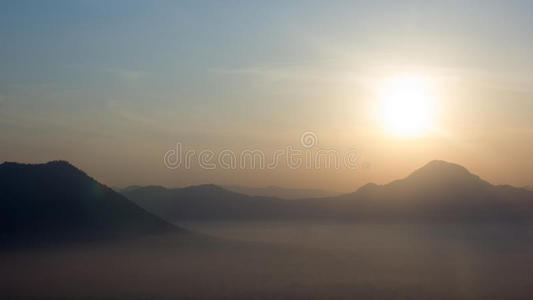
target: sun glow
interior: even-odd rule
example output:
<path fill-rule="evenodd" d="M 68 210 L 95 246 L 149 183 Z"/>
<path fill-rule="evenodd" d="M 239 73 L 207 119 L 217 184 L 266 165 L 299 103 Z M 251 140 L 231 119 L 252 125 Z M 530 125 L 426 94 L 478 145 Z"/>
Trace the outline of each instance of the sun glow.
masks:
<path fill-rule="evenodd" d="M 434 97 L 428 80 L 421 77 L 405 76 L 403 77 L 397 77 L 386 81 L 381 91 L 381 107 L 380 109 L 382 121 L 388 132 L 397 137 L 419 137 L 425 135 L 431 131 L 433 125 L 434 113 Z"/>

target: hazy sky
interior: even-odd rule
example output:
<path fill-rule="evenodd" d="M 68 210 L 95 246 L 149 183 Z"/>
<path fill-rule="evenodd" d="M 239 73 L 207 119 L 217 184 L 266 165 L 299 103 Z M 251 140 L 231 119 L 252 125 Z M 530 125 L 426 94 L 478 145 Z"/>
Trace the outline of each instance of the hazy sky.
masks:
<path fill-rule="evenodd" d="M 107 185 L 156 184 L 175 186 L 203 183 L 238 184 L 255 186 L 278 185 L 350 191 L 369 181 L 384 183 L 403 176 L 434 158 L 460 163 L 494 184 L 533 185 L 533 1 L 292 1 L 50 1 L 18 1 L 3 1 L 0 10 L 0 161 L 41 162 L 56 159 L 68 160 Z M 344 169 L 291 169 L 285 166 L 267 170 L 205 170 L 198 168 L 169 170 L 163 163 L 163 154 L 180 142 L 186 149 L 212 149 L 216 154 L 223 150 L 261 149 L 268 155 L 289 145 L 300 146 L 300 135 L 307 131 L 315 132 L 319 142 L 313 150 L 328 148 L 342 153 L 357 149 L 361 166 L 358 170 Z M 387 78 L 407 73 L 429 79 L 435 98 L 435 130 L 421 137 L 403 138 L 390 135 L 379 122 L 378 91 Z"/>

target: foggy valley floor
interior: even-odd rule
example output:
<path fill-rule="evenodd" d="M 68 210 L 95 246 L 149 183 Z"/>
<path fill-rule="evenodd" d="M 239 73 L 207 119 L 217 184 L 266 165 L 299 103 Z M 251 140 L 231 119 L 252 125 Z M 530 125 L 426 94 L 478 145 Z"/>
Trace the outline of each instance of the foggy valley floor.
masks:
<path fill-rule="evenodd" d="M 201 234 L 171 234 L 126 241 L 28 249 L 21 251 L 3 251 L 0 256 L 0 290 L 5 299 L 530 299 L 533 289 L 530 267 L 533 261 L 532 227 L 523 225 L 481 224 L 383 224 L 272 222 L 197 222 L 177 224 Z"/>

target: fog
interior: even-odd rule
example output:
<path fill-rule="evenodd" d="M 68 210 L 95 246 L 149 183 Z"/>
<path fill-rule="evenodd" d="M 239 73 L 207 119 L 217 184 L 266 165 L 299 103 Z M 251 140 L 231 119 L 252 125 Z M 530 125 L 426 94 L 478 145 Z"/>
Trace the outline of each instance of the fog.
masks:
<path fill-rule="evenodd" d="M 271 222 L 205 222 L 177 224 L 192 229 L 194 233 L 148 237 L 133 240 L 79 245 L 38 247 L 21 251 L 3 251 L 0 256 L 0 290 L 7 299 L 266 299 L 528 299 L 533 290 L 530 269 L 533 259 L 530 227 L 495 224 L 451 224 L 382 224 Z"/>

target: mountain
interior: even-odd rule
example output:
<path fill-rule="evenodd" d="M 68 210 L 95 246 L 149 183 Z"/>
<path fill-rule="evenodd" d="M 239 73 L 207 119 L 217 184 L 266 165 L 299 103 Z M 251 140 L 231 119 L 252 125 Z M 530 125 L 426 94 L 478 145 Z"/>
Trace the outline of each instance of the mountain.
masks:
<path fill-rule="evenodd" d="M 77 168 L 64 161 L 55 161 L 43 164 L 23 164 L 7 162 L 0 165 L 0 236 L 1 240 L 38 240 L 95 239 L 168 232 L 178 230 L 177 228 L 141 208 L 124 197 L 96 181 Z"/>
<path fill-rule="evenodd" d="M 342 196 L 337 199 L 344 204 L 346 209 L 353 207 L 360 216 L 378 216 L 394 218 L 401 217 L 433 219 L 490 220 L 498 220 L 502 221 L 531 219 L 533 215 L 533 193 L 524 189 L 507 186 L 494 186 L 474 175 L 462 166 L 442 161 L 432 161 L 403 179 L 381 186 L 370 184 L 364 186 L 354 193 Z"/>
<path fill-rule="evenodd" d="M 230 191 L 215 185 L 208 184 L 179 188 L 169 189 L 159 186 L 150 186 L 122 191 L 123 195 L 147 210 L 170 221 L 183 220 L 243 220 L 272 218 L 280 217 L 286 214 L 291 201 L 272 197 L 250 196 Z"/>
<path fill-rule="evenodd" d="M 232 185 L 234 186 L 222 186 L 223 188 L 234 192 L 251 196 L 258 196 L 273 197 L 285 199 L 292 199 L 315 198 L 319 198 L 335 196 L 336 193 L 330 191 L 315 189 L 295 189 L 276 186 L 258 187 L 254 187 L 238 186 Z"/>
<path fill-rule="evenodd" d="M 509 221 L 525 221 L 533 220 L 533 192 L 509 186 L 494 186 L 474 175 L 462 166 L 442 161 L 432 161 L 403 179 L 398 180 L 385 185 L 367 184 L 353 193 L 333 197 L 286 200 L 273 197 L 251 196 L 233 192 L 214 185 L 204 185 L 173 189 L 158 187 L 137 188 L 123 193 L 130 199 L 153 213 L 171 221 L 188 220 L 294 219 L 372 220 L 418 220 Z"/>

